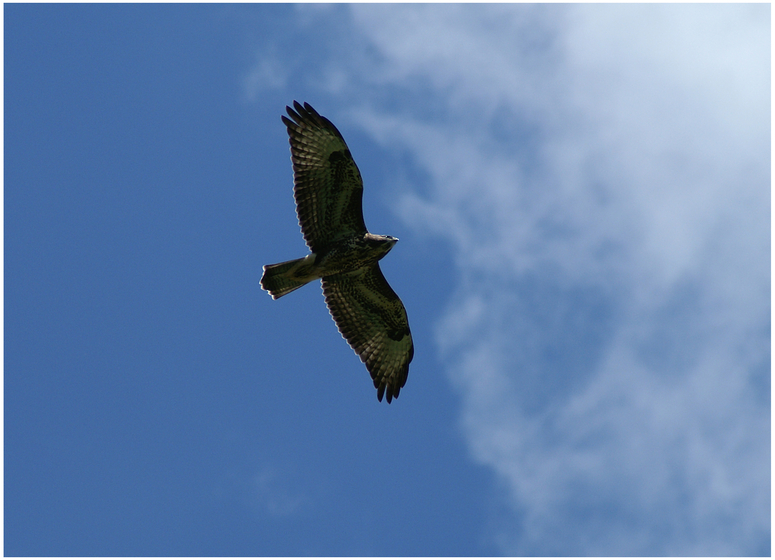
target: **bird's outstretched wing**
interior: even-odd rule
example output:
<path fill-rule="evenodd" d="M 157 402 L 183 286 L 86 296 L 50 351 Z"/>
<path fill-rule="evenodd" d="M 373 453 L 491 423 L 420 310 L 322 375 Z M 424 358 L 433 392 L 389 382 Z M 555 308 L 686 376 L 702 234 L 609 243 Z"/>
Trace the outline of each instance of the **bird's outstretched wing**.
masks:
<path fill-rule="evenodd" d="M 388 403 L 399 394 L 407 379 L 409 365 L 413 357 L 414 349 L 405 308 L 382 274 L 379 266 L 376 262 L 372 267 L 341 274 L 324 277 L 322 283 L 326 304 L 340 332 L 365 364 L 372 377 L 380 402 L 386 393 Z"/>
<path fill-rule="evenodd" d="M 282 116 L 289 135 L 294 176 L 294 194 L 300 227 L 307 245 L 313 253 L 337 240 L 355 234 L 367 233 L 362 211 L 363 183 L 358 169 L 341 134 L 329 120 L 321 116 L 306 102 L 303 106 L 294 100 L 294 109 L 287 107 L 289 118 Z"/>

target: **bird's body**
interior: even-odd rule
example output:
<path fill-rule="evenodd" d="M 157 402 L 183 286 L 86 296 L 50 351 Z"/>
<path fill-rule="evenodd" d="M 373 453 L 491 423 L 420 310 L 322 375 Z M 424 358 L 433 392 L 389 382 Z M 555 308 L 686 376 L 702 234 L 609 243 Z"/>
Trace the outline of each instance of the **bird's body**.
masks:
<path fill-rule="evenodd" d="M 301 231 L 312 253 L 303 258 L 265 266 L 260 285 L 276 299 L 316 279 L 321 279 L 326 303 L 341 333 L 366 365 L 372 377 L 380 402 L 385 393 L 389 403 L 405 384 L 414 350 L 406 312 L 402 303 L 383 276 L 378 263 L 392 248 L 398 240 L 394 237 L 371 234 L 366 230 L 361 206 L 363 187 L 360 173 L 340 133 L 332 123 L 320 115 L 308 104 L 294 103 L 294 109 L 286 108 L 291 119 L 282 116 L 289 133 L 294 173 L 294 194 Z"/>
<path fill-rule="evenodd" d="M 302 286 L 311 281 L 336 274 L 345 273 L 371 266 L 387 254 L 398 240 L 389 236 L 383 236 L 367 233 L 363 235 L 355 235 L 338 240 L 327 247 L 321 247 L 317 253 L 312 253 L 301 259 L 265 266 L 262 287 L 276 299 Z"/>

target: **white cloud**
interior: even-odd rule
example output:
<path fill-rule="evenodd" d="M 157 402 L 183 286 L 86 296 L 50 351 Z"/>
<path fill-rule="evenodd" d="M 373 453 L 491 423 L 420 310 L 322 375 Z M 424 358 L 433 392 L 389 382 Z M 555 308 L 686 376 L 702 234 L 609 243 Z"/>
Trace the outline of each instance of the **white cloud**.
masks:
<path fill-rule="evenodd" d="M 473 457 L 494 469 L 507 484 L 515 516 L 499 539 L 508 554 L 761 554 L 769 540 L 769 81 L 769 6 L 354 6 L 353 22 L 376 53 L 370 71 L 344 78 L 381 93 L 400 91 L 418 102 L 387 111 L 368 104 L 357 107 L 358 121 L 378 139 L 412 153 L 431 179 L 428 189 L 406 197 L 401 207 L 407 222 L 448 239 L 454 248 L 460 285 L 437 331 L 451 379 L 463 397 L 463 426 Z"/>

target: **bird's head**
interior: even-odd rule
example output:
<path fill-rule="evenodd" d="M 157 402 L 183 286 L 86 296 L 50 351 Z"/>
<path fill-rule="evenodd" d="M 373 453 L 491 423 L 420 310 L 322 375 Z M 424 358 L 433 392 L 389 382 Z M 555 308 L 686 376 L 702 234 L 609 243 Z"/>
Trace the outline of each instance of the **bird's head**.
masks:
<path fill-rule="evenodd" d="M 364 238 L 367 245 L 380 252 L 381 254 L 380 258 L 389 252 L 398 240 L 397 238 L 390 236 L 367 233 Z"/>

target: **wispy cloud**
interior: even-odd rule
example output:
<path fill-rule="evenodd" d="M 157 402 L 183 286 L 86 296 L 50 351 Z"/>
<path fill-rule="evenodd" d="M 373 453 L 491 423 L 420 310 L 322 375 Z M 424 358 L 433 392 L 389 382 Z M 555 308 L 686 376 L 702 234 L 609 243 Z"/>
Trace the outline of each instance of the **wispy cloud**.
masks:
<path fill-rule="evenodd" d="M 371 55 L 335 64 L 340 96 L 352 92 L 353 118 L 380 143 L 407 152 L 431 181 L 403 197 L 400 214 L 421 233 L 444 237 L 453 248 L 458 275 L 456 291 L 437 327 L 438 346 L 451 380 L 463 398 L 462 425 L 472 456 L 498 473 L 508 489 L 513 516 L 497 536 L 505 552 L 514 554 L 617 555 L 767 554 L 769 547 L 769 458 L 770 115 L 769 6 L 702 5 L 544 6 L 356 6 L 349 13 L 350 38 Z"/>
<path fill-rule="evenodd" d="M 254 102 L 260 94 L 267 90 L 273 90 L 282 88 L 287 84 L 289 72 L 287 66 L 282 64 L 279 59 L 274 54 L 266 53 L 261 54 L 250 69 L 243 78 L 242 88 L 246 102 Z"/>
<path fill-rule="evenodd" d="M 289 490 L 287 482 L 273 468 L 265 467 L 254 476 L 250 482 L 250 489 L 255 506 L 264 511 L 273 517 L 284 517 L 296 513 L 302 506 L 305 500 L 298 492 Z"/>
<path fill-rule="evenodd" d="M 506 552 L 521 554 L 766 554 L 769 540 L 769 23 L 767 7 L 704 6 L 448 7 L 374 8 L 357 7 L 353 18 L 380 54 L 381 68 L 372 79 L 383 87 L 414 88 L 422 111 L 363 108 L 360 122 L 379 139 L 406 147 L 433 180 L 430 189 L 407 196 L 402 206 L 407 222 L 444 237 L 455 247 L 460 286 L 438 328 L 438 342 L 453 381 L 464 398 L 463 426 L 474 458 L 492 467 L 507 483 L 515 516 L 500 538 Z"/>
<path fill-rule="evenodd" d="M 254 472 L 241 472 L 236 469 L 223 475 L 214 488 L 214 495 L 219 501 L 236 503 L 250 510 L 260 517 L 280 519 L 291 517 L 303 513 L 312 505 L 313 501 L 289 472 L 268 464 L 260 465 Z"/>

